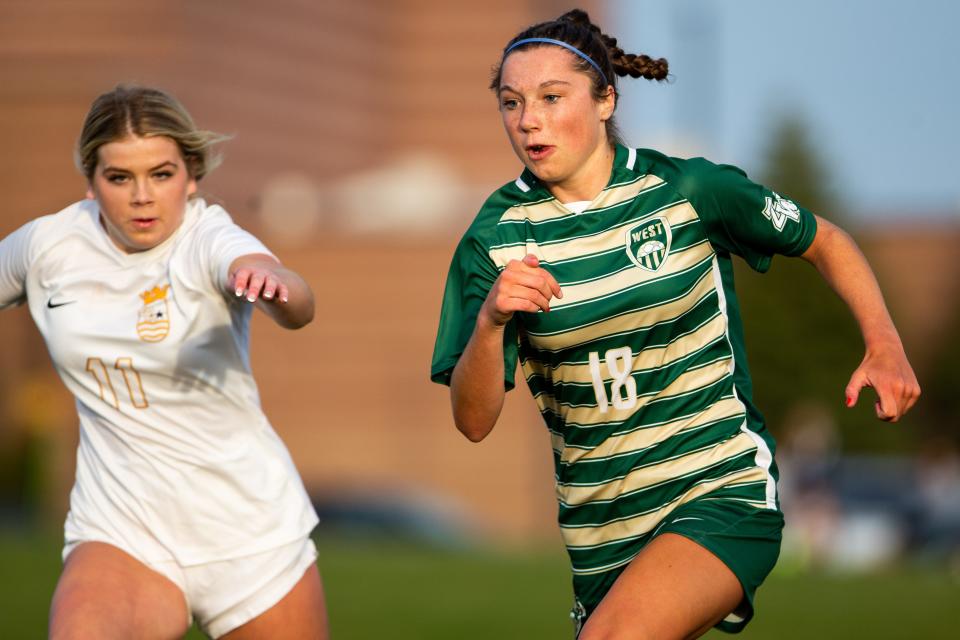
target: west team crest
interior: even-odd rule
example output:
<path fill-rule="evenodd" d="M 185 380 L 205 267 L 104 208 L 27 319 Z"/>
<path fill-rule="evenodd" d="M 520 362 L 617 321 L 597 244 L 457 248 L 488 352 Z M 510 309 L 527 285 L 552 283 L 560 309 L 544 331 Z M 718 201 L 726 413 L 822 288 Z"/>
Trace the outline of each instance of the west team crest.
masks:
<path fill-rule="evenodd" d="M 146 342 L 159 342 L 166 338 L 169 332 L 169 311 L 167 299 L 168 285 L 161 287 L 156 286 L 140 294 L 144 304 L 139 312 L 136 328 L 139 338 Z"/>
<path fill-rule="evenodd" d="M 666 219 L 662 217 L 657 217 L 628 228 L 625 235 L 625 247 L 627 255 L 636 266 L 649 271 L 657 271 L 666 260 L 669 253 L 672 235 L 670 227 Z"/>

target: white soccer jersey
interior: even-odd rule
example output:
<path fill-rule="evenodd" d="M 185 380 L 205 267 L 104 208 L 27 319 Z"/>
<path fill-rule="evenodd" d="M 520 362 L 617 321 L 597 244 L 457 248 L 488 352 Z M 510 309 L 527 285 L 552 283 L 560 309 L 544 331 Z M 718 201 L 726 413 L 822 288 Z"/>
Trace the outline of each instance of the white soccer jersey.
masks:
<path fill-rule="evenodd" d="M 26 299 L 33 319 L 45 339 L 57 371 L 75 398 L 81 424 L 76 476 L 66 524 L 66 543 L 97 538 L 121 546 L 146 562 L 173 559 L 186 566 L 259 552 L 305 537 L 318 521 L 290 456 L 263 413 L 249 363 L 248 334 L 252 306 L 226 293 L 227 271 L 234 258 L 251 253 L 270 253 L 257 239 L 234 224 L 226 211 L 196 198 L 188 203 L 182 225 L 169 239 L 149 251 L 127 254 L 116 248 L 99 223 L 98 203 L 90 199 L 30 222 L 0 242 L 0 308 Z"/>

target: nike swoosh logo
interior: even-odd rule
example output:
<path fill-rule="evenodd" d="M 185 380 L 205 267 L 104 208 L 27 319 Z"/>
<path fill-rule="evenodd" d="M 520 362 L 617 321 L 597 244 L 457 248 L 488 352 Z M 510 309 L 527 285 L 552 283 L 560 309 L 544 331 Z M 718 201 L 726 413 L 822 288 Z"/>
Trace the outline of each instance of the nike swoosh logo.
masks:
<path fill-rule="evenodd" d="M 47 301 L 47 307 L 51 309 L 55 308 L 74 303 L 77 301 L 73 300 L 62 302 L 54 303 L 52 299 Z"/>

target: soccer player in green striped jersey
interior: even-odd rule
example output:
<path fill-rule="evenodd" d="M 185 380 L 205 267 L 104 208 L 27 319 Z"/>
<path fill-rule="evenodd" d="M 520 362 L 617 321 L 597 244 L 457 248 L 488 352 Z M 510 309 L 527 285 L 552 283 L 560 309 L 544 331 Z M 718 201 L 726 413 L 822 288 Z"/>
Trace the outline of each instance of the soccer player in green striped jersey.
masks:
<path fill-rule="evenodd" d="M 895 421 L 915 403 L 920 391 L 869 265 L 846 233 L 781 196 L 750 181 L 740 170 L 699 159 L 683 160 L 621 145 L 612 122 L 616 101 L 615 74 L 663 80 L 668 63 L 625 53 L 578 9 L 523 31 L 507 45 L 493 82 L 507 136 L 526 170 L 488 199 L 457 248 L 449 273 L 432 367 L 432 380 L 450 385 L 455 424 L 470 440 L 481 441 L 495 425 L 518 361 L 552 437 L 561 530 L 570 556 L 576 600 L 573 613 L 580 639 L 697 637 L 713 627 L 739 632 L 753 615 L 753 593 L 777 561 L 783 521 L 778 502 L 772 440 L 753 401 L 733 283 L 732 256 L 737 254 L 758 271 L 766 271 L 774 254 L 800 256 L 813 264 L 847 303 L 861 327 L 867 349 L 846 390 L 849 405 L 866 385 L 878 392 L 877 416 Z"/>

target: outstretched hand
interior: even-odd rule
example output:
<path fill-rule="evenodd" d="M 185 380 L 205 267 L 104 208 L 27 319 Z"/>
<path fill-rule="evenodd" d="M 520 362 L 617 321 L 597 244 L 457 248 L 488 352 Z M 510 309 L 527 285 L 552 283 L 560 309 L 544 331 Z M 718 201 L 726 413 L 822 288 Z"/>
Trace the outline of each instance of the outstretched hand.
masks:
<path fill-rule="evenodd" d="M 877 349 L 869 349 L 859 367 L 854 371 L 846 388 L 846 405 L 851 408 L 856 404 L 861 390 L 865 387 L 872 387 L 878 396 L 875 405 L 876 414 L 879 419 L 890 422 L 896 422 L 915 404 L 921 392 L 917 379 L 900 344 L 891 344 Z"/>
<path fill-rule="evenodd" d="M 289 290 L 282 280 L 281 267 L 279 263 L 270 264 L 266 261 L 260 261 L 256 263 L 242 266 L 233 273 L 229 286 L 238 298 L 243 296 L 248 302 L 253 303 L 260 299 L 285 304 L 289 299 Z"/>
<path fill-rule="evenodd" d="M 302 327 L 309 323 L 314 315 L 314 296 L 309 286 L 300 275 L 279 263 L 273 256 L 265 254 L 248 254 L 237 258 L 231 264 L 228 271 L 227 292 L 250 303 L 254 303 L 284 328 L 295 329 Z"/>
<path fill-rule="evenodd" d="M 511 260 L 498 277 L 485 300 L 481 313 L 485 313 L 496 326 L 504 326 L 517 311 L 532 312 L 543 311 L 547 313 L 550 309 L 550 300 L 555 297 L 562 298 L 562 291 L 555 278 L 547 271 L 541 267 L 538 258 L 532 254 L 528 254 L 521 260 Z"/>

